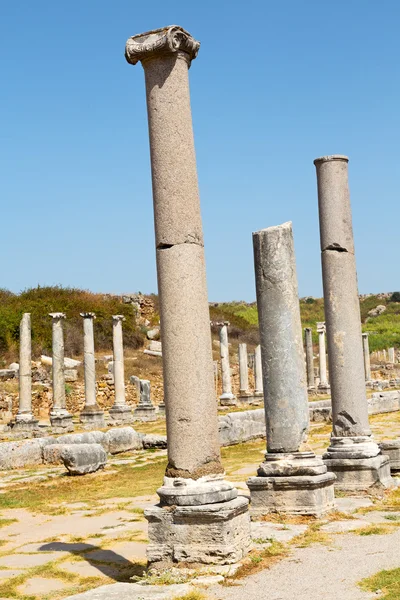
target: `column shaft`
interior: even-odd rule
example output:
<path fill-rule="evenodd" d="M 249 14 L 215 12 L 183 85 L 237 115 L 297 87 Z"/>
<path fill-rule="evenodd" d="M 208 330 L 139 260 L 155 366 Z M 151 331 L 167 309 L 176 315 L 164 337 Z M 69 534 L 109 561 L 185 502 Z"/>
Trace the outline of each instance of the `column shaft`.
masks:
<path fill-rule="evenodd" d="M 306 437 L 309 423 L 308 404 L 297 281 L 291 222 L 280 226 L 268 228 L 253 234 L 254 254 L 261 348 L 267 435 L 267 450 L 272 453 L 297 452 Z"/>
<path fill-rule="evenodd" d="M 20 347 L 19 370 L 19 406 L 18 415 L 23 416 L 26 418 L 32 418 L 32 389 L 31 366 L 31 317 L 29 313 L 25 313 L 22 318 L 20 324 Z"/>
<path fill-rule="evenodd" d="M 263 381 L 262 362 L 261 345 L 257 345 L 255 349 L 254 358 L 254 376 L 255 388 L 254 392 L 256 396 L 263 396 Z"/>
<path fill-rule="evenodd" d="M 125 406 L 126 404 L 125 388 L 124 363 L 123 337 L 122 324 L 124 317 L 117 315 L 113 317 L 113 368 L 114 378 L 115 400 L 115 405 L 120 406 Z"/>
<path fill-rule="evenodd" d="M 240 343 L 238 348 L 239 368 L 240 393 L 240 395 L 248 395 L 249 393 L 248 363 L 247 343 Z"/>
<path fill-rule="evenodd" d="M 64 364 L 64 340 L 62 319 L 64 319 L 65 315 L 61 313 L 53 313 L 50 315 L 53 319 L 52 324 L 52 375 L 53 397 L 53 410 L 58 409 L 65 410 L 66 406 L 65 389 Z"/>
<path fill-rule="evenodd" d="M 368 334 L 363 332 L 362 336 L 363 350 L 364 366 L 365 380 L 370 382 L 371 378 L 370 354 L 369 347 L 369 341 Z"/>
<path fill-rule="evenodd" d="M 85 394 L 85 407 L 93 406 L 97 405 L 96 398 L 96 382 L 95 365 L 94 342 L 94 333 L 93 322 L 94 316 L 90 313 L 82 313 L 83 318 L 84 338 L 84 372 Z"/>
<path fill-rule="evenodd" d="M 314 367 L 314 355 L 313 351 L 312 328 L 305 328 L 305 344 L 306 360 L 307 380 L 308 388 L 315 388 Z"/>

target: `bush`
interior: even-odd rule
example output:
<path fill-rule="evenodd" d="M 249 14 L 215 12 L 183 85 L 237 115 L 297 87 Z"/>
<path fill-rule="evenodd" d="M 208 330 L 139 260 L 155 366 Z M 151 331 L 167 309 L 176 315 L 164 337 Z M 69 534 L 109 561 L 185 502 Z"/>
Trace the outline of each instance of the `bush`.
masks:
<path fill-rule="evenodd" d="M 391 302 L 400 303 L 400 292 L 398 291 L 392 294 L 389 300 L 389 302 Z"/>

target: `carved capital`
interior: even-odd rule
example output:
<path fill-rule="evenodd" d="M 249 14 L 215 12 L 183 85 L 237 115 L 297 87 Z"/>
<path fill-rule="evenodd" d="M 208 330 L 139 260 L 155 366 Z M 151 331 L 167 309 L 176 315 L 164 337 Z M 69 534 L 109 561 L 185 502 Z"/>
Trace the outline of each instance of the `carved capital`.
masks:
<path fill-rule="evenodd" d="M 114 322 L 118 322 L 125 321 L 125 316 L 123 315 L 113 315 L 112 318 Z"/>
<path fill-rule="evenodd" d="M 317 328 L 317 332 L 320 333 L 325 333 L 326 331 L 326 326 L 325 322 L 317 322 L 316 324 Z"/>
<path fill-rule="evenodd" d="M 85 319 L 95 319 L 96 317 L 95 313 L 91 312 L 84 312 L 79 314 L 81 315 L 80 316 Z"/>
<path fill-rule="evenodd" d="M 66 315 L 64 313 L 60 312 L 56 312 L 54 313 L 49 313 L 49 316 L 52 317 L 53 320 L 58 320 L 67 318 L 66 317 Z"/>
<path fill-rule="evenodd" d="M 179 52 L 184 52 L 187 56 L 189 64 L 197 56 L 200 45 L 200 43 L 181 27 L 174 25 L 139 34 L 129 38 L 126 44 L 125 57 L 128 63 L 135 65 L 137 62 L 167 55 L 175 54 Z"/>

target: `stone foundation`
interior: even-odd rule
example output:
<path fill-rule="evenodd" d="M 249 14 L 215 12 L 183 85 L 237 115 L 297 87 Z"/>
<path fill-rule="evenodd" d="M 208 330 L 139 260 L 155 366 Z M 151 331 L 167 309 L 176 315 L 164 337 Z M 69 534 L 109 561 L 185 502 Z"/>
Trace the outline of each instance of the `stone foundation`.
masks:
<path fill-rule="evenodd" d="M 133 413 L 134 420 L 147 421 L 153 421 L 157 419 L 156 408 L 152 405 L 142 405 L 138 404 Z"/>
<path fill-rule="evenodd" d="M 80 422 L 84 424 L 86 427 L 101 428 L 105 427 L 104 413 L 98 405 L 90 405 L 84 407 L 80 414 Z"/>
<path fill-rule="evenodd" d="M 50 413 L 50 423 L 54 433 L 61 433 L 70 432 L 74 430 L 73 422 L 73 418 L 70 414 L 65 411 L 65 413 Z"/>
<path fill-rule="evenodd" d="M 383 454 L 389 457 L 390 463 L 390 467 L 391 471 L 400 471 L 400 439 L 395 440 L 380 442 L 379 446 Z"/>
<path fill-rule="evenodd" d="M 130 423 L 133 421 L 133 417 L 132 410 L 129 406 L 125 405 L 119 406 L 114 405 L 109 411 L 109 417 L 113 424 L 119 424 Z"/>
<path fill-rule="evenodd" d="M 367 490 L 372 487 L 381 487 L 388 488 L 393 487 L 394 483 L 390 474 L 390 461 L 388 456 L 380 454 L 371 458 L 324 458 L 324 463 L 327 467 L 329 472 L 335 473 L 337 479 L 335 485 L 335 489 L 346 491 L 360 491 Z"/>
<path fill-rule="evenodd" d="M 248 499 L 244 497 L 238 497 L 233 500 L 226 502 L 196 506 L 185 506 L 163 507 L 159 505 L 146 509 L 144 513 L 149 525 L 149 544 L 147 548 L 147 554 L 149 565 L 157 569 L 162 569 L 177 563 L 185 563 L 209 565 L 222 565 L 233 564 L 241 560 L 251 547 L 250 528 L 250 520 L 248 510 Z"/>

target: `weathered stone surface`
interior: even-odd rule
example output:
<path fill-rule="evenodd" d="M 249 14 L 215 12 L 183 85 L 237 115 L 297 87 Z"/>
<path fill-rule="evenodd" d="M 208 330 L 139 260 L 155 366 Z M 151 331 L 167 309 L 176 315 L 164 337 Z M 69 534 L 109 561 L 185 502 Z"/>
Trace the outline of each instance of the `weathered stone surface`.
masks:
<path fill-rule="evenodd" d="M 78 360 L 72 359 L 68 357 L 64 357 L 63 363 L 65 369 L 75 369 L 80 366 L 81 366 L 82 362 Z M 41 359 L 41 363 L 47 366 L 52 366 L 52 358 L 42 354 Z"/>
<path fill-rule="evenodd" d="M 107 455 L 103 447 L 99 444 L 71 444 L 69 445 L 63 445 L 62 450 L 60 455 L 61 459 L 71 475 L 82 475 L 94 472 L 104 467 L 107 461 Z"/>
<path fill-rule="evenodd" d="M 220 345 L 221 367 L 222 389 L 222 393 L 220 397 L 220 401 L 221 405 L 228 406 L 236 404 L 236 398 L 232 392 L 231 379 L 231 373 L 229 356 L 228 327 L 229 323 L 224 323 L 220 328 Z"/>
<path fill-rule="evenodd" d="M 390 469 L 395 472 L 400 471 L 400 439 L 395 440 L 384 441 L 379 444 L 382 454 L 388 456 L 390 461 Z"/>
<path fill-rule="evenodd" d="M 152 340 L 149 345 L 149 350 L 152 351 L 158 352 L 162 352 L 162 344 L 160 341 Z"/>
<path fill-rule="evenodd" d="M 305 351 L 306 357 L 307 379 L 308 389 L 315 389 L 314 364 L 313 341 L 312 338 L 312 328 L 305 328 Z"/>
<path fill-rule="evenodd" d="M 250 527 L 248 508 L 248 500 L 242 496 L 227 502 L 197 506 L 187 506 L 163 508 L 157 506 L 145 510 L 145 516 L 149 523 L 149 533 L 148 560 L 151 565 L 162 568 L 175 563 L 230 564 L 240 561 L 246 553 L 251 545 L 249 533 Z"/>
<path fill-rule="evenodd" d="M 38 439 L 0 443 L 0 470 L 9 470 L 34 465 L 42 464 L 43 460 L 43 447 L 48 443 L 46 438 L 36 438 Z"/>
<path fill-rule="evenodd" d="M 113 368 L 115 399 L 114 404 L 110 410 L 109 415 L 112 420 L 123 422 L 128 422 L 132 420 L 132 412 L 130 408 L 126 403 L 125 386 L 124 364 L 123 335 L 122 324 L 125 319 L 124 315 L 113 315 L 113 349 L 114 353 Z"/>
<path fill-rule="evenodd" d="M 369 316 L 374 317 L 378 316 L 387 310 L 385 305 L 379 305 L 373 309 L 371 309 L 368 313 Z"/>
<path fill-rule="evenodd" d="M 379 454 L 378 456 L 367 458 L 324 458 L 324 461 L 329 471 L 335 474 L 337 478 L 334 488 L 345 491 L 352 491 L 368 489 L 372 487 L 385 488 L 393 487 L 393 481 L 390 475 L 390 464 L 389 457 Z"/>
<path fill-rule="evenodd" d="M 244 442 L 254 439 L 265 437 L 266 433 L 265 418 L 265 413 L 264 409 L 229 413 L 219 417 L 219 436 L 221 446 L 227 446 Z"/>
<path fill-rule="evenodd" d="M 152 434 L 145 434 L 142 439 L 143 449 L 154 448 L 158 448 L 162 449 L 167 448 L 167 437 L 162 435 Z"/>
<path fill-rule="evenodd" d="M 112 429 L 105 434 L 105 437 L 108 448 L 109 454 L 116 454 L 132 450 L 142 449 L 143 445 L 142 442 L 142 436 L 131 427 L 126 427 L 124 428 Z"/>
<path fill-rule="evenodd" d="M 186 595 L 194 588 L 188 584 L 175 584 L 164 586 L 143 585 L 134 583 L 116 583 L 102 586 L 101 586 L 86 592 L 65 598 L 64 600 L 174 600 Z"/>
<path fill-rule="evenodd" d="M 0 380 L 4 380 L 13 379 L 16 377 L 16 373 L 18 373 L 13 369 L 0 369 Z"/>
<path fill-rule="evenodd" d="M 96 382 L 95 365 L 94 342 L 94 324 L 95 314 L 91 312 L 85 312 L 80 314 L 83 319 L 84 337 L 84 370 L 85 392 L 85 404 L 80 414 L 80 421 L 86 425 L 100 428 L 105 426 L 104 417 L 104 413 L 97 404 L 96 395 Z"/>
<path fill-rule="evenodd" d="M 151 340 L 155 340 L 160 334 L 160 329 L 157 327 L 147 331 L 147 338 Z"/>
<path fill-rule="evenodd" d="M 67 369 L 64 371 L 65 381 L 66 382 L 74 382 L 78 380 L 78 371 L 75 369 Z"/>

